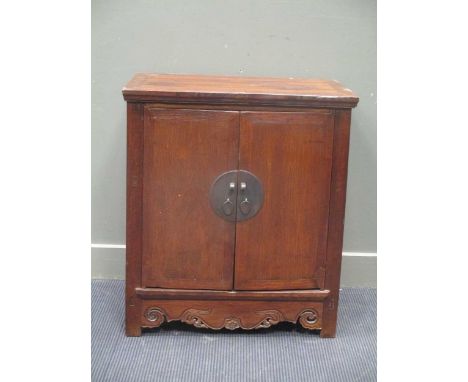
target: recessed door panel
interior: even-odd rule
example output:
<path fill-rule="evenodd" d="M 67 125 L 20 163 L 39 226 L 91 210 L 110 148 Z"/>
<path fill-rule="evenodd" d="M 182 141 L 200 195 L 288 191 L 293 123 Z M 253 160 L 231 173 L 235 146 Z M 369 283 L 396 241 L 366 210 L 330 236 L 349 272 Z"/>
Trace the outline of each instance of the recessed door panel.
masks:
<path fill-rule="evenodd" d="M 230 290 L 233 286 L 233 273 L 235 234 L 235 222 L 229 222 L 218 217 L 210 206 L 209 192 L 211 186 L 217 177 L 224 172 L 237 169 L 239 144 L 239 112 L 171 109 L 163 109 L 147 106 L 145 110 L 144 133 L 144 142 L 143 225 L 143 261 L 142 280 L 145 287 Z"/>
<path fill-rule="evenodd" d="M 259 179 L 263 186 L 264 198 L 262 207 L 252 219 L 236 222 L 235 290 L 275 290 L 318 288 L 323 287 L 324 275 L 324 263 L 326 251 L 333 141 L 333 113 L 327 109 L 309 112 L 292 113 L 286 112 L 242 112 L 240 118 L 240 150 L 239 169 L 249 171 Z"/>

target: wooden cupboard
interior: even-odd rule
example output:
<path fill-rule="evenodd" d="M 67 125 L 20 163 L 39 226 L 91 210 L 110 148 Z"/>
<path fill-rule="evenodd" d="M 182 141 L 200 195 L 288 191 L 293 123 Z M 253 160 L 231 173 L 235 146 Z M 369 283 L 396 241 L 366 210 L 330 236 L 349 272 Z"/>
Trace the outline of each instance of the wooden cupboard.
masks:
<path fill-rule="evenodd" d="M 167 321 L 179 320 L 203 328 L 251 329 L 268 327 L 282 321 L 298 322 L 307 329 L 320 329 L 322 337 L 335 337 L 340 273 L 351 109 L 359 100 L 352 92 L 335 81 L 297 79 L 203 76 L 188 75 L 138 74 L 122 89 L 127 105 L 127 259 L 126 282 L 126 334 L 138 337 L 143 327 L 156 327 Z"/>

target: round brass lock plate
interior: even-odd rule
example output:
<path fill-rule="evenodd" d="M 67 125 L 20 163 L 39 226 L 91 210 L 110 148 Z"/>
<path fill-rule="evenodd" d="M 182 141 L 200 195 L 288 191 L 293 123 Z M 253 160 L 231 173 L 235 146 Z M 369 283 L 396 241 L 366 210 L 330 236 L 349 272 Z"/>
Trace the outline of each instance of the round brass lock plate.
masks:
<path fill-rule="evenodd" d="M 211 187 L 210 192 L 210 204 L 213 210 L 217 215 L 225 220 L 234 222 L 236 219 L 237 191 L 237 171 L 233 170 L 222 174 L 216 178 Z"/>
<path fill-rule="evenodd" d="M 263 204 L 263 187 L 259 179 L 253 174 L 244 170 L 234 170 L 222 174 L 216 178 L 211 187 L 210 194 L 210 204 L 213 210 L 217 215 L 225 220 L 233 222 L 235 221 L 240 222 L 254 217 L 260 210 Z"/>

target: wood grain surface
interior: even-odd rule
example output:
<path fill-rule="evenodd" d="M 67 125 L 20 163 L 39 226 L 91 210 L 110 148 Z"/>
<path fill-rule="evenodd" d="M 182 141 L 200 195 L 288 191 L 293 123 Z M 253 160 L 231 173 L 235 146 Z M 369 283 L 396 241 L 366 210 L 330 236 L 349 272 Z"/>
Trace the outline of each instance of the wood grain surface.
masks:
<path fill-rule="evenodd" d="M 200 103 L 232 105 L 247 105 L 251 106 L 266 105 L 310 107 L 326 107 L 331 108 L 342 107 L 355 107 L 359 99 L 351 90 L 343 86 L 339 82 L 331 80 L 291 78 L 208 76 L 199 75 L 158 74 L 138 73 L 132 79 L 122 90 L 125 100 L 133 102 Z"/>
<path fill-rule="evenodd" d="M 209 191 L 212 183 L 221 173 L 238 168 L 239 113 L 224 111 L 166 110 L 149 107 L 145 108 L 143 208 L 143 285 L 153 287 L 192 289 L 232 289 L 235 223 L 226 221 L 215 215 L 209 204 Z"/>
<path fill-rule="evenodd" d="M 326 263 L 326 274 L 324 287 L 332 291 L 324 303 L 324 324 L 321 333 L 321 337 L 335 337 L 336 333 L 337 311 L 338 307 L 343 241 L 345 210 L 347 178 L 350 132 L 351 110 L 338 110 L 335 112 L 334 135 L 333 162 L 329 208 L 328 241 Z"/>
<path fill-rule="evenodd" d="M 135 293 L 135 289 L 142 286 L 141 281 L 142 239 L 142 212 L 143 162 L 143 156 L 144 108 L 142 104 L 135 104 L 127 103 L 127 175 L 126 236 L 126 333 L 129 336 L 137 336 L 141 335 L 140 319 L 140 300 Z"/>
<path fill-rule="evenodd" d="M 272 290 L 318 288 L 323 287 L 325 273 L 324 264 L 326 252 L 328 211 L 333 141 L 333 112 L 321 110 L 316 112 L 298 113 L 251 112 L 241 112 L 240 151 L 240 169 L 249 171 L 256 175 L 264 185 L 264 204 L 259 213 L 252 219 L 236 223 L 235 285 L 236 290 Z"/>

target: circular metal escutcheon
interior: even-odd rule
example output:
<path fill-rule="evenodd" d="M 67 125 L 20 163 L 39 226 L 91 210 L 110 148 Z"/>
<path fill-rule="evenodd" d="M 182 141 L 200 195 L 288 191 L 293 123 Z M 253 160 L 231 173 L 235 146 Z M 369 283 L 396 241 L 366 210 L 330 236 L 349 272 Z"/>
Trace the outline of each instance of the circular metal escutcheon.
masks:
<path fill-rule="evenodd" d="M 263 191 L 263 187 L 259 179 L 253 174 L 244 170 L 233 170 L 222 174 L 216 178 L 211 187 L 210 192 L 210 204 L 212 208 L 217 215 L 225 220 L 233 222 L 238 221 L 238 222 L 247 220 L 255 216 L 260 210 L 262 206 L 264 197 Z"/>

